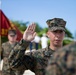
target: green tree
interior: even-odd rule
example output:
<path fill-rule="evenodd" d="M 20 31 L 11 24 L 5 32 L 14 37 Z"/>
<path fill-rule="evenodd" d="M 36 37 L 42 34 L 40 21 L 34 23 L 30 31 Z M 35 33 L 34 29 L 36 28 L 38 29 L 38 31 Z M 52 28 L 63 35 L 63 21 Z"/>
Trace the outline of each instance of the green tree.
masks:
<path fill-rule="evenodd" d="M 42 29 L 38 23 L 34 23 L 36 24 L 36 29 L 34 30 L 38 33 L 42 31 Z"/>
<path fill-rule="evenodd" d="M 12 21 L 14 25 L 16 25 L 20 31 L 24 32 L 26 29 L 27 28 L 26 23 L 19 21 Z"/>
<path fill-rule="evenodd" d="M 66 32 L 66 37 L 73 38 L 73 36 L 71 32 L 66 28 L 65 34 Z"/>
<path fill-rule="evenodd" d="M 43 33 L 47 33 L 48 29 L 49 28 L 44 28 L 41 30 L 42 31 L 38 33 L 41 38 L 43 34 Z"/>

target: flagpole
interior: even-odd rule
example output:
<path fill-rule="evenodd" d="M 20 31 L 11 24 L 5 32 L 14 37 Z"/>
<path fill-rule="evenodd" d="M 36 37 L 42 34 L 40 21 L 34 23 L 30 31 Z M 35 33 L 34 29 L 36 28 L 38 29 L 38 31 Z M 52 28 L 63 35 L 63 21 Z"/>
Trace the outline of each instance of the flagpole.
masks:
<path fill-rule="evenodd" d="M 2 49 L 1 44 L 1 33 L 0 36 L 0 61 L 1 59 L 1 53 Z M 1 13 L 0 15 L 0 34 L 1 32 Z M 1 0 L 0 1 L 0 11 L 1 9 Z"/>

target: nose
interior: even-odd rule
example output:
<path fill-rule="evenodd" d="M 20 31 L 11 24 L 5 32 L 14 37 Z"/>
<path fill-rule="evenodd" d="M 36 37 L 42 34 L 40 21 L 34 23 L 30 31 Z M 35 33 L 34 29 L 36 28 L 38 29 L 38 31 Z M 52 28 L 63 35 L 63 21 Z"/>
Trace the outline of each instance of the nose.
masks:
<path fill-rule="evenodd" d="M 57 37 L 61 37 L 61 34 L 59 33 L 56 34 Z"/>

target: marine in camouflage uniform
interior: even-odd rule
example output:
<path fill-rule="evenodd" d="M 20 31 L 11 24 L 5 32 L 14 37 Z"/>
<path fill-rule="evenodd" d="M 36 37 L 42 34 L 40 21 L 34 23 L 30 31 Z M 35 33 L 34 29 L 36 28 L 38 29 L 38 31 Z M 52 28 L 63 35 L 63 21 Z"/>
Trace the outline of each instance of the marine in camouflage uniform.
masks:
<path fill-rule="evenodd" d="M 76 75 L 76 42 L 71 43 L 70 45 L 66 46 L 59 50 L 55 52 L 53 56 L 50 60 L 48 65 L 46 69 L 46 75 Z"/>
<path fill-rule="evenodd" d="M 3 66 L 2 71 L 2 75 L 17 75 L 14 73 L 17 73 L 18 71 L 15 72 L 15 71 L 11 69 L 9 70 L 8 70 L 10 66 L 9 65 L 8 58 L 12 49 L 13 49 L 16 44 L 18 44 L 17 40 L 16 42 L 17 35 L 16 31 L 12 29 L 8 31 L 8 41 L 2 44 L 2 50 L 1 55 L 1 59 L 3 59 Z M 11 41 L 12 38 L 13 44 Z M 21 73 L 17 74 L 18 75 Z"/>
<path fill-rule="evenodd" d="M 33 51 L 26 54 L 25 53 L 25 49 L 29 44 L 31 40 L 29 40 L 28 42 L 27 37 L 29 39 L 27 36 L 30 34 L 25 35 L 27 34 L 25 34 L 27 32 L 28 33 L 30 32 L 32 34 L 35 32 L 33 31 L 35 28 L 34 29 L 32 24 L 30 27 L 29 26 L 25 32 L 24 32 L 24 36 L 21 42 L 15 46 L 11 53 L 10 54 L 8 59 L 10 67 L 10 69 L 21 71 L 25 72 L 24 71 L 24 70 L 29 69 L 34 72 L 35 72 L 36 75 L 45 75 L 45 69 L 48 63 L 48 61 L 52 55 L 55 51 L 56 50 L 54 50 L 48 46 L 47 48 L 41 49 L 37 51 Z M 59 34 L 60 35 L 61 33 L 62 35 L 65 30 L 65 25 L 66 23 L 63 19 L 59 18 L 55 18 L 47 21 L 48 26 L 50 33 L 51 31 L 55 33 L 56 33 L 56 30 Z M 57 42 L 59 41 L 56 41 L 57 46 L 59 44 Z M 61 41 L 61 46 L 62 44 L 62 40 Z M 62 38 L 63 40 L 64 34 Z M 27 38 L 25 39 L 26 36 Z M 50 37 L 49 35 L 48 37 Z"/>

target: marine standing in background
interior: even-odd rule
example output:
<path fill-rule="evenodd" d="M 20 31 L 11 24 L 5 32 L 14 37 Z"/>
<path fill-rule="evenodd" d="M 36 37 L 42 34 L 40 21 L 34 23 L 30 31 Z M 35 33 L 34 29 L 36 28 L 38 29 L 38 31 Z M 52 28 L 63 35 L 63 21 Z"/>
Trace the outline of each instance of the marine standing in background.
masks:
<path fill-rule="evenodd" d="M 8 60 L 8 58 L 10 54 L 10 53 L 16 44 L 18 44 L 17 39 L 17 34 L 16 30 L 11 29 L 11 30 L 8 31 L 8 41 L 4 43 L 2 43 L 2 47 L 1 58 L 3 61 L 2 75 L 16 75 L 14 70 L 10 69 L 11 70 L 7 70 L 10 68 Z M 20 74 L 21 73 L 17 74 L 20 75 Z"/>

